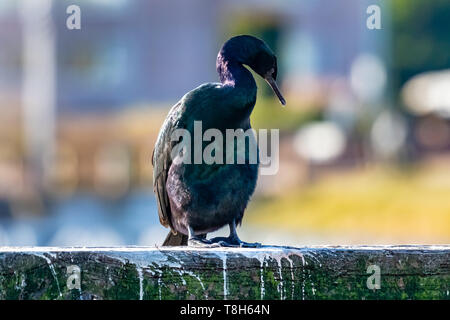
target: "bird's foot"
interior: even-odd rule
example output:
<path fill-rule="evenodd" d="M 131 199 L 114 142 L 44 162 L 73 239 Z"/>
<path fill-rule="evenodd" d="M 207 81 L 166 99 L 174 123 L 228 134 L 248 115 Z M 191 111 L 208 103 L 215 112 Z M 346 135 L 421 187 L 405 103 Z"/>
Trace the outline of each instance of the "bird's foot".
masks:
<path fill-rule="evenodd" d="M 188 240 L 188 246 L 193 247 L 200 247 L 207 248 L 214 247 L 218 247 L 219 245 L 205 238 L 197 237 L 193 237 L 189 239 Z"/>
<path fill-rule="evenodd" d="M 222 247 L 234 247 L 253 248 L 257 248 L 261 247 L 261 243 L 250 243 L 242 241 L 238 238 L 234 237 L 216 237 L 210 240 L 210 241 L 219 245 Z"/>
<path fill-rule="evenodd" d="M 258 248 L 262 247 L 262 244 L 260 243 L 256 243 L 258 242 L 253 243 L 245 242 L 241 241 L 240 246 L 244 248 Z"/>
<path fill-rule="evenodd" d="M 239 247 L 240 245 L 240 243 L 232 240 L 235 240 L 229 237 L 216 237 L 210 240 L 210 241 L 215 244 L 216 244 L 221 247 Z"/>

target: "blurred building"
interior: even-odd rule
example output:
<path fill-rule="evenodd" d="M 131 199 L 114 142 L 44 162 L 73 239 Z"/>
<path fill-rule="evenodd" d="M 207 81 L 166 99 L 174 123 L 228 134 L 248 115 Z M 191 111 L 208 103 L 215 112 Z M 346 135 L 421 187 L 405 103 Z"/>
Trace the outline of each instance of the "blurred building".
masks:
<path fill-rule="evenodd" d="M 44 1 L 52 5 L 49 18 L 47 51 L 54 51 L 54 89 L 50 91 L 52 84 L 45 80 L 39 81 L 39 74 L 31 86 L 36 87 L 35 100 L 43 100 L 42 92 L 55 92 L 54 108 L 46 111 L 47 124 L 41 130 L 51 127 L 49 112 L 57 113 L 57 122 L 47 135 L 55 134 L 55 146 L 65 145 L 63 153 L 70 149 L 76 160 L 71 162 L 83 167 L 88 158 L 113 140 L 127 145 L 135 139 L 137 146 L 130 146 L 130 159 L 139 158 L 145 148 L 151 148 L 151 143 L 144 144 L 145 137 L 153 136 L 160 126 L 128 125 L 125 132 L 117 132 L 112 111 L 127 110 L 133 106 L 162 106 L 166 109 L 186 92 L 204 82 L 216 80 L 215 63 L 216 54 L 222 43 L 229 36 L 242 33 L 251 33 L 264 38 L 279 55 L 281 76 L 284 81 L 284 89 L 290 98 L 319 99 L 323 105 L 326 89 L 335 79 L 345 78 L 359 53 L 383 49 L 379 35 L 374 41 L 367 41 L 365 2 L 348 0 L 336 4 L 325 1 L 186 1 L 179 0 L 170 2 L 134 0 L 90 1 Z M 0 68 L 0 98 L 4 125 L 1 137 L 9 138 L 2 142 L 20 154 L 26 149 L 26 139 L 32 139 L 40 131 L 41 121 L 34 125 L 35 129 L 27 133 L 28 122 L 19 108 L 24 105 L 22 93 L 27 65 L 27 49 L 24 7 L 28 0 L 18 1 L 4 0 L 0 6 Z M 66 25 L 66 7 L 77 3 L 81 8 L 81 30 L 67 30 Z M 84 176 L 93 177 L 92 170 L 80 170 L 78 181 L 82 181 Z M 31 109 L 31 117 L 40 113 Z M 37 145 L 38 152 L 47 148 Z M 91 159 L 88 167 L 95 167 Z M 103 115 L 94 118 L 93 113 Z M 40 54 L 31 51 L 31 56 Z M 127 117 L 135 120 L 140 117 Z M 36 108 L 33 103 L 29 108 Z"/>
<path fill-rule="evenodd" d="M 57 100 L 58 110 L 91 111 L 95 109 L 107 109 L 141 103 L 176 100 L 188 90 L 206 81 L 216 81 L 215 60 L 218 49 L 228 34 L 252 31 L 268 38 L 268 42 L 280 52 L 281 71 L 288 79 L 314 75 L 325 77 L 346 76 L 355 58 L 360 52 L 380 51 L 385 44 L 384 34 L 370 36 L 365 26 L 366 15 L 365 11 L 370 1 L 347 0 L 334 3 L 327 1 L 210 1 L 193 0 L 188 2 L 179 0 L 168 3 L 163 1 L 125 0 L 97 1 L 89 0 L 69 1 L 53 1 L 52 13 L 57 59 Z M 19 1 L 4 0 L 0 8 L 0 39 L 2 47 L 0 64 L 3 72 L 0 76 L 2 96 L 6 91 L 12 95 L 20 93 L 22 32 Z M 67 30 L 66 25 L 66 9 L 71 3 L 81 6 L 82 30 Z M 247 25 L 254 25 L 248 30 Z"/>

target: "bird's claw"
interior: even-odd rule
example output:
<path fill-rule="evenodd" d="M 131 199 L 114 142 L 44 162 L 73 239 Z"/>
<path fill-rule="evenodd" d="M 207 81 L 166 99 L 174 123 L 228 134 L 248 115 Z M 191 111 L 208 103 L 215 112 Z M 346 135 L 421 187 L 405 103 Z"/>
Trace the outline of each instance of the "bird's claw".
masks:
<path fill-rule="evenodd" d="M 212 243 L 216 243 L 222 247 L 232 247 L 253 248 L 258 248 L 262 246 L 260 243 L 252 243 L 244 242 L 239 239 L 233 238 L 228 237 L 228 238 L 221 237 L 217 237 L 210 240 Z"/>
<path fill-rule="evenodd" d="M 219 242 L 215 242 L 221 247 L 239 247 L 239 244 L 235 244 L 224 241 L 217 241 Z"/>
<path fill-rule="evenodd" d="M 242 242 L 240 243 L 240 247 L 249 248 L 258 248 L 262 247 L 262 244 L 260 243 L 256 243 L 258 242 L 254 243 Z"/>
<path fill-rule="evenodd" d="M 239 247 L 240 245 L 240 241 L 236 239 L 228 237 L 216 237 L 210 240 L 213 243 L 217 244 L 221 247 Z"/>

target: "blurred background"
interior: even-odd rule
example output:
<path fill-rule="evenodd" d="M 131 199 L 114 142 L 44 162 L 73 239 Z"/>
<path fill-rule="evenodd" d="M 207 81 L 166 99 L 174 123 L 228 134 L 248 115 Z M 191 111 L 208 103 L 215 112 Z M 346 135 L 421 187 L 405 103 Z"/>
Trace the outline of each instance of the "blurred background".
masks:
<path fill-rule="evenodd" d="M 251 119 L 254 128 L 280 128 L 280 169 L 276 176 L 260 176 L 258 187 L 239 231 L 242 240 L 284 245 L 450 243 L 450 21 L 450 3 L 446 0 L 339 0 L 207 0 L 1 0 L 0 5 L 0 245 L 160 245 L 168 230 L 160 226 L 152 188 L 151 154 L 158 131 L 169 109 L 186 92 L 205 82 L 219 81 L 214 67 L 216 56 L 223 42 L 233 35 L 250 34 L 264 39 L 278 56 L 280 86 L 289 104 L 283 110 L 265 83 L 259 80 L 258 101 Z M 71 3 L 81 7 L 81 30 L 68 30 L 66 9 Z M 368 6 L 373 4 L 381 7 L 381 30 L 369 30 L 366 25 Z"/>

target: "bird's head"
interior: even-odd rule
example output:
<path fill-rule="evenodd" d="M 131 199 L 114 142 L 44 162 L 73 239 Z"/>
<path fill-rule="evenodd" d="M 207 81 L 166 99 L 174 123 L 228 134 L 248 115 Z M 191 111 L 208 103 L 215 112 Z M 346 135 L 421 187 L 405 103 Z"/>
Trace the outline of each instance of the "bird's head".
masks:
<path fill-rule="evenodd" d="M 277 59 L 275 55 L 265 42 L 255 37 L 247 35 L 239 35 L 241 36 L 236 36 L 228 40 L 223 46 L 219 53 L 219 57 L 240 63 L 248 66 L 264 79 L 265 79 L 279 99 L 283 107 L 286 103 L 286 102 L 279 89 L 276 83 L 277 73 Z"/>

